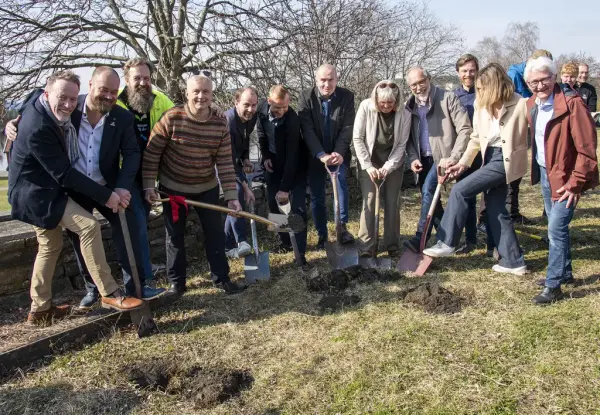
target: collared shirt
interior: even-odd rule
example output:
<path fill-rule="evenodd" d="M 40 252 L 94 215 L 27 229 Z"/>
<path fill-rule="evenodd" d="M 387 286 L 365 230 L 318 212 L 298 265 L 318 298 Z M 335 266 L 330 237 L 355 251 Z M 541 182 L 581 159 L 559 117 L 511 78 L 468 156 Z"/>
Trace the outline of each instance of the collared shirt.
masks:
<path fill-rule="evenodd" d="M 325 152 L 328 153 L 332 152 L 334 148 L 333 137 L 332 139 L 331 132 L 332 117 L 331 104 L 333 99 L 336 95 L 335 94 L 335 90 L 326 100 L 319 91 L 318 97 L 321 104 L 321 114 L 324 118 L 324 131 L 323 144 Z"/>
<path fill-rule="evenodd" d="M 421 156 L 427 157 L 432 156 L 432 152 L 431 145 L 429 140 L 429 136 L 427 114 L 429 111 L 429 106 L 425 104 L 421 105 L 415 96 L 415 98 L 417 105 L 417 111 L 419 118 L 419 138 L 420 150 Z"/>
<path fill-rule="evenodd" d="M 545 160 L 545 134 L 547 123 L 551 120 L 553 115 L 554 95 L 552 94 L 543 104 L 537 97 L 535 101 L 538 108 L 535 129 L 535 140 L 537 152 L 536 157 L 537 163 L 542 167 L 546 167 Z"/>
<path fill-rule="evenodd" d="M 87 116 L 87 106 L 84 102 L 83 113 L 78 135 L 78 140 L 80 156 L 74 167 L 80 172 L 100 184 L 105 185 L 106 181 L 101 174 L 99 165 L 100 157 L 100 150 L 106 116 L 105 114 L 93 128 L 89 122 Z"/>

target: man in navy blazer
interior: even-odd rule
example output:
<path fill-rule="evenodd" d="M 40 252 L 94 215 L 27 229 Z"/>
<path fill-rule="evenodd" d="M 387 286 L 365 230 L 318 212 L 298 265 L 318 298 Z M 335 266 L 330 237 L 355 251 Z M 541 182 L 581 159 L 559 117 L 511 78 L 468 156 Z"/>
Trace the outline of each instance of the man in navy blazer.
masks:
<path fill-rule="evenodd" d="M 33 324 L 43 324 L 51 322 L 52 318 L 63 317 L 69 307 L 53 307 L 51 287 L 56 264 L 62 249 L 62 228 L 67 228 L 80 236 L 83 249 L 83 257 L 103 297 L 102 302 L 110 307 L 123 310 L 139 307 L 142 303 L 138 300 L 126 297 L 122 295 L 106 261 L 100 226 L 94 216 L 74 201 L 71 195 L 77 192 L 112 213 L 117 211 L 122 200 L 117 193 L 82 174 L 75 166 L 81 155 L 77 147 L 77 133 L 71 122 L 70 116 L 75 110 L 80 79 L 70 71 L 60 71 L 48 78 L 46 91 L 30 103 L 24 110 L 17 140 L 13 143 L 9 172 L 9 201 L 12 208 L 11 213 L 13 218 L 33 225 L 37 236 L 39 247 L 32 276 L 31 291 L 32 305 L 27 321 Z"/>
<path fill-rule="evenodd" d="M 141 157 L 134 128 L 133 115 L 128 111 L 116 105 L 120 80 L 114 69 L 107 67 L 98 67 L 93 73 L 89 84 L 90 94 L 78 96 L 77 109 L 71 115 L 71 121 L 77 132 L 79 152 L 81 156 L 73 167 L 98 184 L 115 191 L 120 197 L 121 207 L 126 208 L 131 204 L 141 206 L 142 202 L 139 190 L 132 192 Z M 95 207 L 110 223 L 118 261 L 122 269 L 125 286 L 128 294 L 135 295 L 135 289 L 131 276 L 131 271 L 119 218 L 116 214 L 81 192 L 71 192 L 72 199 L 90 213 Z M 81 302 L 79 308 L 86 311 L 99 300 L 99 292 L 86 266 L 76 233 L 68 232 L 75 251 L 78 264 L 88 292 Z M 145 285 L 145 275 L 139 274 L 142 287 L 142 298 L 147 300 L 158 297 L 165 289 L 154 289 Z M 131 231 L 130 235 L 138 269 L 144 269 L 139 248 L 143 241 L 139 241 L 138 233 Z M 128 227 L 132 230 L 139 226 L 131 209 L 125 209 Z M 30 95 L 26 107 L 37 101 L 42 91 Z"/>

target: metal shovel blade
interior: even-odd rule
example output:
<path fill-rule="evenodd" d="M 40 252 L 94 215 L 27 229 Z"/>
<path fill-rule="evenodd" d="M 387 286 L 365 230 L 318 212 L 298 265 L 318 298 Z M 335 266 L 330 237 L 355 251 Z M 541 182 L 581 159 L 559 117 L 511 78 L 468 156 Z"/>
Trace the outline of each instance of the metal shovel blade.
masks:
<path fill-rule="evenodd" d="M 330 263 L 332 269 L 344 269 L 349 267 L 354 266 L 359 264 L 359 254 L 357 249 L 353 247 L 347 247 L 341 244 L 337 243 L 326 242 L 325 246 L 326 250 L 327 257 Z"/>
<path fill-rule="evenodd" d="M 400 259 L 397 266 L 398 271 L 403 272 L 409 271 L 413 273 L 418 276 L 423 276 L 428 268 L 432 262 L 432 258 L 428 256 L 421 253 L 416 253 L 410 250 L 406 250 Z"/>
<path fill-rule="evenodd" d="M 296 265 L 301 266 L 303 265 L 302 257 L 299 250 L 296 240 L 294 232 L 288 232 L 292 246 L 295 258 Z M 287 223 L 288 218 L 287 214 L 280 214 L 268 213 L 268 220 L 272 221 L 281 225 Z M 285 212 L 286 210 L 289 215 L 290 210 L 285 209 L 285 205 L 278 205 L 280 211 Z M 290 205 L 288 202 L 288 208 Z"/>
<path fill-rule="evenodd" d="M 365 268 L 372 268 L 388 270 L 392 269 L 392 258 L 385 256 L 383 257 L 375 257 L 377 258 L 369 257 L 359 257 L 359 265 Z"/>
<path fill-rule="evenodd" d="M 258 281 L 270 280 L 269 251 L 261 251 L 258 255 L 252 254 L 245 257 L 244 269 L 244 273 L 245 279 L 248 284 L 256 283 Z"/>

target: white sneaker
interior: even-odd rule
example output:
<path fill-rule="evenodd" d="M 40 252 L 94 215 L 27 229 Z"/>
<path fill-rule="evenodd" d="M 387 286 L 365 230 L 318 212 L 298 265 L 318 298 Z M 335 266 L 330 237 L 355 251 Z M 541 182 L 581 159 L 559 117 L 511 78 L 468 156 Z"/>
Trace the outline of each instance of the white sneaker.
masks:
<path fill-rule="evenodd" d="M 527 273 L 527 268 L 528 267 L 524 266 L 513 268 L 507 268 L 502 266 L 498 264 L 497 264 L 492 267 L 493 272 L 494 271 L 500 273 L 508 273 L 516 275 L 523 275 Z"/>
<path fill-rule="evenodd" d="M 229 250 L 226 250 L 226 256 L 231 259 L 235 259 L 239 257 L 238 254 L 238 248 L 233 248 Z"/>
<path fill-rule="evenodd" d="M 453 255 L 457 249 L 447 245 L 441 241 L 438 241 L 433 247 L 423 250 L 423 254 L 432 257 L 444 257 Z"/>
<path fill-rule="evenodd" d="M 251 248 L 249 244 L 245 241 L 238 243 L 237 253 L 238 257 L 244 257 L 250 254 L 251 252 Z"/>

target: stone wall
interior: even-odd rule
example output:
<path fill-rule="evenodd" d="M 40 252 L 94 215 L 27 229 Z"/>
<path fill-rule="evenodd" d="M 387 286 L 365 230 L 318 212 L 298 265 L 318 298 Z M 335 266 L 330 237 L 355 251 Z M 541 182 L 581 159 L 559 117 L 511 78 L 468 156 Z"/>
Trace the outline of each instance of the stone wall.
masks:
<path fill-rule="evenodd" d="M 34 231 L 31 226 L 18 221 L 10 220 L 9 214 L 2 214 L 0 218 L 0 296 L 28 290 L 34 261 L 37 253 L 38 246 Z M 70 242 L 65 233 L 63 237 L 64 246 L 57 264 L 54 280 L 55 291 L 69 284 L 69 278 L 74 278 L 80 283 L 79 272 L 74 254 Z M 163 216 L 159 209 L 149 222 L 149 238 L 151 253 L 152 263 L 165 263 L 165 234 Z M 190 214 L 187 219 L 186 246 L 192 260 L 202 250 L 204 245 L 201 225 L 194 209 L 190 209 Z M 108 262 L 115 276 L 120 271 L 117 261 L 110 227 L 105 219 L 97 213 L 102 225 L 102 234 Z M 267 210 L 263 186 L 256 182 L 253 189 L 257 200 L 257 210 L 259 214 L 266 215 Z"/>

